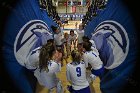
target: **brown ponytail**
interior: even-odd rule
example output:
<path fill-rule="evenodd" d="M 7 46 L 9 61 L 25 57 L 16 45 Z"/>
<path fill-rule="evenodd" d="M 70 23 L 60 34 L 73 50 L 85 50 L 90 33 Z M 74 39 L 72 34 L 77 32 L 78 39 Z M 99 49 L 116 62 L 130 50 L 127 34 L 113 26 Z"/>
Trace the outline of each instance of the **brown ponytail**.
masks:
<path fill-rule="evenodd" d="M 71 53 L 72 59 L 72 61 L 78 63 L 79 64 L 81 60 L 81 55 L 77 50 L 73 50 Z"/>
<path fill-rule="evenodd" d="M 52 58 L 53 54 L 55 50 L 54 46 L 49 44 L 46 44 L 45 46 L 44 44 L 40 50 L 39 61 L 39 65 L 40 71 L 45 70 L 48 72 L 49 71 L 48 67 L 48 63 Z"/>

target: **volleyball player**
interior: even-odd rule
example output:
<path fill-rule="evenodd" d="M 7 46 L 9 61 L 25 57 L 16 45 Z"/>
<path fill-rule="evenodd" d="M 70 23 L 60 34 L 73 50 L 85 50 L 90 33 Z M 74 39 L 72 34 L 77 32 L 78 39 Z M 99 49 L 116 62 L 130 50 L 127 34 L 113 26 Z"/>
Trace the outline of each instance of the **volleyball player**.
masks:
<path fill-rule="evenodd" d="M 84 27 L 82 23 L 79 24 L 79 29 L 77 28 L 77 24 L 75 25 L 76 27 L 76 31 L 78 34 L 78 44 L 83 42 L 82 38 L 84 35 Z"/>
<path fill-rule="evenodd" d="M 83 59 L 86 64 L 86 66 L 87 68 L 89 63 L 90 64 L 92 68 L 91 71 L 93 75 L 98 76 L 101 78 L 103 76 L 104 72 L 104 68 L 103 63 L 100 58 L 97 52 L 91 50 L 93 49 L 91 49 L 92 43 L 88 41 L 87 42 L 83 42 L 83 51 L 84 49 Z"/>
<path fill-rule="evenodd" d="M 46 87 L 47 89 L 48 87 L 49 93 L 53 92 L 52 91 L 52 89 L 56 88 L 57 92 L 58 93 L 63 93 L 63 90 L 58 78 L 57 79 L 56 73 L 58 73 L 59 72 L 61 68 L 61 64 L 60 61 L 57 61 L 57 58 L 59 59 L 61 58 L 63 56 L 58 56 L 58 55 L 54 45 L 50 43 L 47 43 L 47 44 L 32 51 L 32 52 L 28 58 L 28 62 L 26 64 L 28 65 L 28 69 L 32 69 L 34 71 L 34 75 L 37 79 L 40 85 L 42 85 Z M 61 57 L 59 58 L 58 57 Z"/>
<path fill-rule="evenodd" d="M 83 36 L 82 38 L 84 43 L 85 42 L 89 42 L 93 45 L 91 47 L 92 51 L 96 52 L 97 55 L 99 55 L 99 53 L 97 49 L 94 41 L 90 39 L 89 38 L 88 36 Z"/>
<path fill-rule="evenodd" d="M 71 84 L 72 85 L 68 87 L 69 91 L 72 93 L 90 93 L 89 83 L 86 77 L 86 66 L 84 62 L 82 61 L 81 60 L 81 55 L 78 51 L 74 50 L 73 50 L 71 54 L 72 58 L 72 62 L 67 64 L 66 72 L 67 74 L 67 79 Z"/>
<path fill-rule="evenodd" d="M 70 37 L 71 44 L 71 46 L 73 42 L 74 48 L 75 50 L 76 48 L 77 35 L 73 32 L 75 31 L 71 29 L 70 32 L 69 39 Z"/>

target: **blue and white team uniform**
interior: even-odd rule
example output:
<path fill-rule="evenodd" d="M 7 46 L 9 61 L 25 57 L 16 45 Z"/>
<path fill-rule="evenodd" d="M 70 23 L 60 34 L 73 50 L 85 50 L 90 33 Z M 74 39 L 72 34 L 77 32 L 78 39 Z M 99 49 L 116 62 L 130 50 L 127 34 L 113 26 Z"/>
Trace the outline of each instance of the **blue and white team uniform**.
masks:
<path fill-rule="evenodd" d="M 54 60 L 50 60 L 48 66 L 49 71 L 47 72 L 44 70 L 40 71 L 39 66 L 39 58 L 40 48 L 41 47 L 37 48 L 34 50 L 32 52 L 28 58 L 28 62 L 27 60 L 26 65 L 27 68 L 32 70 L 34 71 L 34 75 L 37 79 L 40 85 L 42 85 L 49 89 L 51 89 L 57 86 L 57 85 L 59 81 L 57 77 L 56 78 L 56 73 L 60 71 L 61 66 L 62 65 L 58 63 Z"/>
<path fill-rule="evenodd" d="M 71 62 L 73 63 L 68 63 L 66 68 L 67 70 L 66 69 L 67 76 L 67 80 L 72 82 L 72 90 L 73 92 L 71 93 L 90 93 L 89 83 L 86 77 L 86 66 L 84 62 L 80 62 L 80 63 L 76 65 L 75 62 Z"/>
<path fill-rule="evenodd" d="M 92 50 L 92 51 L 96 52 L 97 55 L 99 55 L 99 53 L 97 49 L 94 41 L 93 40 L 89 40 L 92 44 L 91 48 Z"/>
<path fill-rule="evenodd" d="M 82 43 L 83 42 L 82 38 L 84 35 L 84 30 L 80 30 L 76 29 L 77 35 L 78 33 L 78 37 L 77 40 L 78 38 L 78 43 Z"/>
<path fill-rule="evenodd" d="M 71 41 L 75 41 L 77 37 L 77 35 L 75 33 L 74 36 L 70 35 L 69 36 L 69 37 Z"/>
<path fill-rule="evenodd" d="M 63 43 L 62 40 L 64 36 L 63 35 L 63 31 L 61 30 L 63 30 L 61 26 L 60 31 L 60 32 L 56 34 L 55 32 L 54 37 L 54 39 L 56 46 L 61 47 Z"/>
<path fill-rule="evenodd" d="M 100 58 L 99 55 L 100 54 L 94 51 L 86 51 L 83 55 L 83 59 L 86 65 L 87 68 L 89 63 L 92 67 L 92 71 L 91 69 L 93 75 L 99 76 L 99 78 L 102 74 L 103 68 L 103 63 Z"/>

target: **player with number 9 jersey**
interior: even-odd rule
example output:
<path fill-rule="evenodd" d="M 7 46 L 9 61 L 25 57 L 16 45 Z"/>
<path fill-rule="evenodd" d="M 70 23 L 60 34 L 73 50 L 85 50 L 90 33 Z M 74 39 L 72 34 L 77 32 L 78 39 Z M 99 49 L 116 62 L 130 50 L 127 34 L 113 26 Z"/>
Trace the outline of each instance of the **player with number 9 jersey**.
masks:
<path fill-rule="evenodd" d="M 84 62 L 83 61 L 79 61 L 81 60 L 81 56 L 79 52 L 75 52 L 75 50 L 73 50 L 71 54 L 72 56 L 72 62 L 67 64 L 66 72 L 67 76 L 67 80 L 71 83 L 72 87 L 71 91 L 69 92 L 74 93 L 72 92 L 77 93 L 90 93 L 90 90 L 88 81 L 86 77 L 86 66 Z"/>

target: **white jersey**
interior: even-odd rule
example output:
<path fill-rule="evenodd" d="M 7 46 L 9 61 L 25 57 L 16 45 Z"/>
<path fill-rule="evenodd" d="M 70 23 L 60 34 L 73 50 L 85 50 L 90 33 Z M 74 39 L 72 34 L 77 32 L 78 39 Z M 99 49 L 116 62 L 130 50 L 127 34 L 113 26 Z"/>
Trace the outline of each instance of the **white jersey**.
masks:
<path fill-rule="evenodd" d="M 97 49 L 96 48 L 95 42 L 93 40 L 89 40 L 92 44 L 91 49 L 95 52 L 96 52 L 97 55 L 99 55 L 99 53 Z"/>
<path fill-rule="evenodd" d="M 62 43 L 63 35 L 63 33 L 61 32 L 57 34 L 54 34 L 54 40 L 56 45 L 62 45 L 63 41 Z"/>
<path fill-rule="evenodd" d="M 78 34 L 78 43 L 82 43 L 83 42 L 82 38 L 84 35 L 84 30 L 78 31 L 80 30 L 76 30 L 76 31 Z"/>
<path fill-rule="evenodd" d="M 34 50 L 32 52 L 29 56 L 26 63 L 26 67 L 29 69 L 35 69 L 34 74 L 34 75 L 37 79 L 40 85 L 42 85 L 48 88 L 49 89 L 55 87 L 56 87 L 58 80 L 57 76 L 56 78 L 56 73 L 60 71 L 61 67 L 61 66 L 60 62 L 59 64 L 54 61 L 53 60 L 49 61 L 48 67 L 49 71 L 48 72 L 44 71 L 41 71 L 40 73 L 39 64 L 39 56 L 40 50 L 39 50 L 40 48 L 41 47 L 37 48 Z"/>
<path fill-rule="evenodd" d="M 62 43 L 62 40 L 64 36 L 63 35 L 62 28 L 60 28 L 60 32 L 58 34 L 54 34 L 54 40 L 56 45 L 62 45 L 63 41 Z"/>
<path fill-rule="evenodd" d="M 71 45 L 70 40 L 70 38 L 66 39 L 67 38 L 63 38 L 62 41 L 64 43 L 68 42 L 66 43 L 70 46 Z"/>
<path fill-rule="evenodd" d="M 96 70 L 100 69 L 103 65 L 103 63 L 97 53 L 93 51 L 88 51 L 83 54 L 83 59 L 86 64 L 86 67 L 88 67 L 88 62 L 92 67 L 92 69 Z"/>
<path fill-rule="evenodd" d="M 71 41 L 76 40 L 77 35 L 75 33 L 74 36 L 69 35 L 69 37 Z"/>
<path fill-rule="evenodd" d="M 81 64 L 75 65 L 72 63 L 68 63 L 67 65 L 67 69 L 66 67 L 67 71 L 66 69 L 67 75 L 67 80 L 72 82 L 72 86 L 74 90 L 79 90 L 87 87 L 88 85 L 89 87 L 89 84 L 86 77 L 86 70 L 85 63 L 83 62 L 79 63 Z"/>
<path fill-rule="evenodd" d="M 48 72 L 44 71 L 41 71 L 40 73 L 40 69 L 36 69 L 34 72 L 34 74 L 37 79 L 39 83 L 40 84 L 48 88 L 49 89 L 56 87 L 59 80 L 58 79 L 56 76 L 56 73 L 60 71 L 60 65 L 54 61 L 51 60 L 49 63 L 48 67 L 49 71 Z"/>

